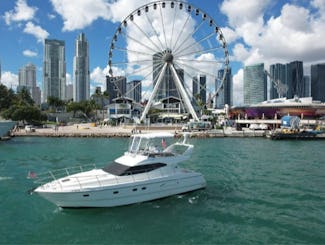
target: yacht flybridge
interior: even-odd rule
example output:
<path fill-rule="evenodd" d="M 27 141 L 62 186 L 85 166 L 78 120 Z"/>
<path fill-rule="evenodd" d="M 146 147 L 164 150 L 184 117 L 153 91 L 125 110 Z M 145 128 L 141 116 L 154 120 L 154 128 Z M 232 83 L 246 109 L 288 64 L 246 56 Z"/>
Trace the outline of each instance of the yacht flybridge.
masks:
<path fill-rule="evenodd" d="M 194 146 L 186 142 L 186 136 L 182 142 L 175 142 L 174 135 L 169 133 L 152 133 L 148 134 L 136 134 L 131 137 L 128 151 L 104 168 L 96 168 L 86 171 L 81 167 L 76 174 L 76 169 L 65 169 L 54 172 L 52 171 L 44 175 L 37 176 L 36 182 L 42 184 L 32 191 L 60 207 L 109 207 L 125 205 L 152 200 L 201 189 L 206 186 L 206 182 L 202 174 L 182 168 L 177 164 L 190 158 Z M 63 171 L 66 176 L 61 176 Z"/>

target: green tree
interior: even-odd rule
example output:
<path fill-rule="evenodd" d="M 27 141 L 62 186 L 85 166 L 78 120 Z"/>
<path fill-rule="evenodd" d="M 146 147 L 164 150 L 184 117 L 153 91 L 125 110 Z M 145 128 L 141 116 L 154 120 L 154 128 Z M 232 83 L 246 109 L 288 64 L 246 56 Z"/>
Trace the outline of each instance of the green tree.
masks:
<path fill-rule="evenodd" d="M 83 110 L 81 108 L 81 104 L 78 102 L 74 102 L 72 101 L 68 103 L 66 108 L 67 110 L 67 112 L 73 112 L 73 117 L 75 117 L 76 112 Z"/>
<path fill-rule="evenodd" d="M 11 89 L 7 89 L 6 85 L 0 84 L 0 112 L 7 109 L 12 105 L 14 100 L 16 99 L 16 95 L 15 95 L 13 90 Z"/>
<path fill-rule="evenodd" d="M 16 94 L 10 89 L 8 90 L 5 86 L 0 84 L 0 104 L 1 108 L 0 111 L 2 111 L 2 116 L 7 119 L 11 119 L 15 121 L 21 121 L 33 123 L 34 122 L 39 122 L 47 119 L 46 115 L 41 113 L 40 109 L 34 105 L 35 103 L 32 98 L 28 90 L 24 88 Z"/>
<path fill-rule="evenodd" d="M 47 99 L 47 102 L 48 104 L 52 109 L 53 110 L 57 111 L 59 108 L 63 108 L 64 107 L 66 103 L 62 100 L 57 97 L 51 96 L 50 95 Z"/>
<path fill-rule="evenodd" d="M 31 96 L 29 90 L 28 92 L 27 88 L 23 87 L 17 94 L 16 99 L 16 103 L 23 105 L 31 105 L 31 106 L 35 104 L 35 103 Z"/>
<path fill-rule="evenodd" d="M 91 113 L 96 109 L 98 109 L 98 106 L 94 100 L 85 100 L 87 101 L 76 102 L 72 102 L 68 103 L 67 107 L 67 111 L 69 112 L 73 112 L 75 117 L 75 113 L 79 111 L 83 113 L 88 119 L 91 117 Z"/>

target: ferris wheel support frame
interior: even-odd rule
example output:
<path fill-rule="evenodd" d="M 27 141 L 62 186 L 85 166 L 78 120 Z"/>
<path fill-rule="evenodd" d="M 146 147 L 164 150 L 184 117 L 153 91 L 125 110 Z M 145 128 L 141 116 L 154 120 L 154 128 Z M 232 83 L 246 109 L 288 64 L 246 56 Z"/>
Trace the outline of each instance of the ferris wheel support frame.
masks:
<path fill-rule="evenodd" d="M 157 81 L 151 94 L 143 112 L 140 119 L 140 122 L 144 120 L 153 102 L 153 99 L 155 95 L 156 94 L 164 76 L 165 71 L 168 64 L 166 63 L 165 63 L 161 70 Z"/>
<path fill-rule="evenodd" d="M 180 93 L 181 98 L 184 100 L 185 106 L 186 108 L 192 116 L 194 120 L 199 121 L 199 119 L 192 105 L 184 88 L 179 78 L 174 66 L 170 64 L 169 63 L 170 69 L 171 69 L 175 84 L 177 88 Z"/>
<path fill-rule="evenodd" d="M 140 120 L 140 122 L 144 120 L 146 117 L 151 106 L 153 102 L 153 98 L 154 98 L 163 79 L 167 65 L 172 72 L 172 74 L 174 81 L 174 82 L 179 92 L 181 97 L 183 100 L 185 104 L 185 106 L 188 111 L 192 116 L 195 121 L 199 121 L 199 119 L 190 101 L 182 84 L 174 67 L 171 63 L 165 63 L 160 73 L 156 84 L 155 85 L 153 90 L 142 114 Z"/>

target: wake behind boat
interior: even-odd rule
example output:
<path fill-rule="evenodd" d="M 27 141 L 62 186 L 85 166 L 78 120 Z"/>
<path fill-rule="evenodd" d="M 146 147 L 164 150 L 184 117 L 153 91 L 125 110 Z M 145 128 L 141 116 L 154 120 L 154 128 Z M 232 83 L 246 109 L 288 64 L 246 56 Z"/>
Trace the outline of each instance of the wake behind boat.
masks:
<path fill-rule="evenodd" d="M 191 156 L 194 146 L 186 142 L 186 136 L 182 142 L 174 142 L 174 135 L 169 133 L 151 133 L 149 134 L 136 134 L 131 137 L 128 151 L 107 166 L 101 169 L 95 168 L 85 172 L 81 167 L 79 172 L 71 174 L 72 169 L 64 169 L 65 176 L 58 176 L 63 171 L 50 172 L 45 175 L 38 175 L 35 183 L 41 183 L 41 185 L 32 191 L 60 207 L 111 207 L 125 205 L 152 200 L 205 188 L 206 182 L 202 174 L 179 167 L 179 163 L 189 159 Z M 49 182 L 45 181 L 48 177 L 52 178 Z"/>

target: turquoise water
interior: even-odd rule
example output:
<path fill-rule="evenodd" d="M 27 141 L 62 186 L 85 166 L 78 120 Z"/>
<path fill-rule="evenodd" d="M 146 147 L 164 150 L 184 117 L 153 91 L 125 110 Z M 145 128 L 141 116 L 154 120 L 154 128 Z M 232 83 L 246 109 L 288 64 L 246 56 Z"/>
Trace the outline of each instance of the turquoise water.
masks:
<path fill-rule="evenodd" d="M 36 195 L 29 195 L 26 191 L 35 186 L 26 177 L 29 170 L 38 172 L 82 164 L 95 163 L 100 166 L 122 154 L 126 150 L 128 139 L 96 138 L 27 138 L 14 138 L 7 142 L 0 142 L 0 243 L 9 244 L 42 244 L 46 243 L 57 244 L 228 244 L 268 244 L 272 243 L 291 244 L 325 244 L 325 141 L 273 141 L 265 139 L 241 138 L 191 139 L 195 147 L 193 157 L 185 166 L 203 173 L 207 181 L 207 189 L 154 201 L 115 208 L 77 209 L 62 210 Z"/>

